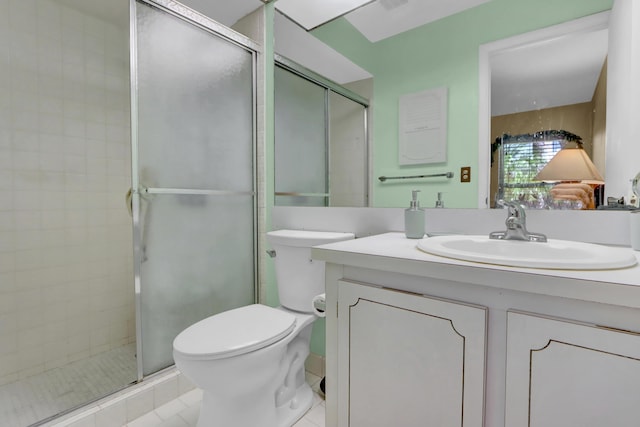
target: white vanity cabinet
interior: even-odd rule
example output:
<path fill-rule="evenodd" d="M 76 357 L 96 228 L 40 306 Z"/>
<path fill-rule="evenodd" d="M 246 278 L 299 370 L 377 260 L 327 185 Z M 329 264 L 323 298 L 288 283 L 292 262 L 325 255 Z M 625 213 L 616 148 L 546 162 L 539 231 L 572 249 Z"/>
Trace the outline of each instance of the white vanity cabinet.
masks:
<path fill-rule="evenodd" d="M 637 427 L 640 423 L 640 335 L 626 331 L 613 330 L 605 327 L 519 312 L 509 312 L 507 316 L 507 344 L 505 425 L 511 427 L 583 427 L 594 426 Z"/>
<path fill-rule="evenodd" d="M 569 427 L 640 427 L 640 265 L 620 270 L 596 271 L 571 271 L 513 268 L 458 261 L 423 253 L 401 233 L 390 233 L 313 248 L 311 256 L 326 262 L 326 425 L 334 427 L 396 426 Z"/>
<path fill-rule="evenodd" d="M 350 403 L 342 406 L 338 418 L 338 426 L 345 427 L 431 426 L 446 427 L 481 427 L 483 423 L 483 407 L 487 309 L 481 307 L 340 280 L 338 284 L 338 299 L 339 339 L 338 363 L 341 368 L 338 378 L 339 394 Z"/>

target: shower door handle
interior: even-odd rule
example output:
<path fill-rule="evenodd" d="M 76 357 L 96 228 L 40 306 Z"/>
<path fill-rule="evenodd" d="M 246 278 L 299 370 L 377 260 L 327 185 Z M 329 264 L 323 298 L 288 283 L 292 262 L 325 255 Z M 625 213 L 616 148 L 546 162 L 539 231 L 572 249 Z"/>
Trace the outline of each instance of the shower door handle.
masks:
<path fill-rule="evenodd" d="M 141 189 L 141 193 L 145 194 L 190 195 L 207 195 L 218 196 L 241 195 L 245 195 L 252 196 L 256 193 L 252 191 L 237 191 L 217 190 L 195 189 L 169 188 L 148 188 L 144 187 Z"/>

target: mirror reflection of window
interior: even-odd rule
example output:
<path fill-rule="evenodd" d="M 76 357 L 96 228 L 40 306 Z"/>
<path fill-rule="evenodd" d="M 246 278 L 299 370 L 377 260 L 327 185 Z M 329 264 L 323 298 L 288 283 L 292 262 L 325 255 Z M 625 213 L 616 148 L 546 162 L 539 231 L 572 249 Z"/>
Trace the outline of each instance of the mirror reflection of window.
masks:
<path fill-rule="evenodd" d="M 513 136 L 504 135 L 492 144 L 492 148 L 496 147 L 497 157 L 497 165 L 494 159 L 494 164 L 498 169 L 498 184 L 496 200 L 518 201 L 523 205 L 533 209 L 548 209 L 575 208 L 564 202 L 560 203 L 554 199 L 550 191 L 554 184 L 535 180 L 536 176 L 555 155 L 570 142 L 580 138 L 576 135 L 554 131 Z"/>
<path fill-rule="evenodd" d="M 368 155 L 366 119 L 368 102 L 357 95 L 308 71 L 307 76 L 290 62 L 276 64 L 274 80 L 275 92 L 275 159 L 274 163 L 275 189 L 275 206 L 368 206 Z"/>

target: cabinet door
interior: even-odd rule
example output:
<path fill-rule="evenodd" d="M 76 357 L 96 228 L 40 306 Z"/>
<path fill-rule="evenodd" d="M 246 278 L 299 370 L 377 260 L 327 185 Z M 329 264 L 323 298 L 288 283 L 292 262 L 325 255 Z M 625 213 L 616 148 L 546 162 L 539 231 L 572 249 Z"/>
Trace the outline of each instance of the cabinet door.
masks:
<path fill-rule="evenodd" d="M 483 426 L 485 350 L 487 310 L 483 308 L 339 280 L 338 289 L 338 378 L 339 426 L 361 427 L 418 426 L 457 427 Z"/>
<path fill-rule="evenodd" d="M 640 422 L 640 335 L 586 324 L 516 312 L 508 312 L 506 405 L 505 424 L 510 427 L 593 427 L 611 426 L 620 427 L 637 427 Z"/>

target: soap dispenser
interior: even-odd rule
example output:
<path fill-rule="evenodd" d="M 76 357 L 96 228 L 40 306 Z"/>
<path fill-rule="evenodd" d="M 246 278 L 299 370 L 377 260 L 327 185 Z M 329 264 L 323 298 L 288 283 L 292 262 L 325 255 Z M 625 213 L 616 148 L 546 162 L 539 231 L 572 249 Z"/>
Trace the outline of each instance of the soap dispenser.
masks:
<path fill-rule="evenodd" d="M 420 239 L 424 237 L 425 231 L 425 213 L 424 209 L 420 208 L 417 198 L 417 193 L 421 190 L 413 190 L 409 208 L 405 210 L 405 234 L 407 238 Z"/>

